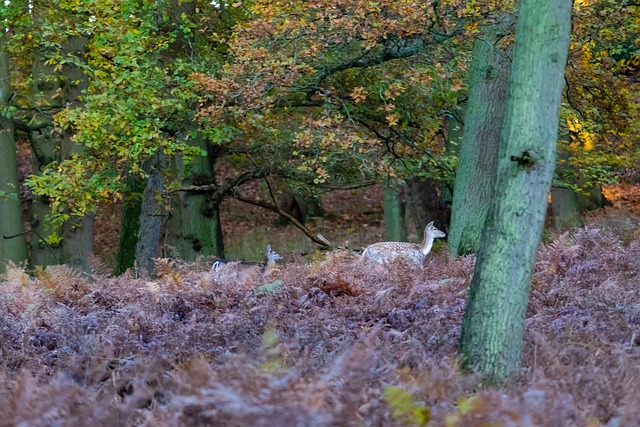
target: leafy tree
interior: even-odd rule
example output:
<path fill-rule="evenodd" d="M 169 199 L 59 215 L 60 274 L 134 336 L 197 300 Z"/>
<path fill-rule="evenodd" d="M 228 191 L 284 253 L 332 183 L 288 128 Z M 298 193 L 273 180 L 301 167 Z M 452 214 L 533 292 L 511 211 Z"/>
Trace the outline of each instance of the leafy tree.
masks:
<path fill-rule="evenodd" d="M 509 93 L 498 158 L 498 171 L 493 200 L 482 237 L 461 333 L 460 353 L 466 365 L 493 380 L 501 381 L 519 366 L 526 310 L 533 269 L 544 223 L 547 201 L 556 159 L 557 123 L 570 35 L 571 2 L 567 0 L 521 0 L 519 7 L 514 56 L 509 84 Z"/>
<path fill-rule="evenodd" d="M 121 243 L 124 249 L 137 245 L 140 236 L 144 238 L 146 249 L 156 253 L 150 247 L 152 238 L 138 235 L 138 231 L 158 235 L 159 229 L 155 231 L 148 227 L 138 228 L 138 217 L 131 220 L 130 212 L 141 212 L 134 204 L 143 202 L 141 197 L 129 193 L 139 191 L 155 170 L 148 165 L 175 164 L 172 156 L 178 156 L 183 171 L 188 171 L 193 157 L 208 154 L 202 145 L 188 143 L 193 121 L 192 106 L 195 99 L 190 93 L 186 76 L 199 67 L 208 68 L 213 56 L 196 56 L 196 60 L 187 62 L 175 53 L 195 25 L 179 9 L 188 5 L 176 2 L 122 2 L 114 8 L 103 2 L 90 2 L 69 6 L 74 13 L 86 12 L 73 25 L 90 34 L 85 70 L 91 78 L 82 104 L 66 109 L 57 116 L 60 127 L 73 133 L 75 140 L 86 149 L 74 157 L 46 170 L 42 177 L 32 177 L 31 184 L 36 193 L 65 202 L 55 205 L 51 218 L 54 226 L 60 226 L 74 216 L 87 216 L 98 204 L 120 199 L 127 193 L 127 201 L 123 217 L 126 232 Z M 133 264 L 133 259 L 122 250 L 118 269 L 122 271 Z M 154 193 L 146 191 L 145 203 L 151 203 L 162 194 L 163 184 Z M 166 203 L 160 203 L 156 209 L 146 209 L 156 215 L 165 215 Z M 169 180 L 172 171 L 166 168 L 160 172 Z M 72 176 L 92 178 L 71 183 Z M 192 1 L 188 6 L 196 9 Z M 176 12 L 181 21 L 176 21 Z M 61 191 L 67 189 L 65 196 Z"/>
<path fill-rule="evenodd" d="M 8 1 L 0 13 L 0 17 L 8 27 L 5 33 L 6 47 L 14 57 L 16 90 L 20 91 L 14 95 L 16 113 L 13 118 L 18 129 L 27 132 L 33 148 L 33 164 L 36 174 L 53 162 L 57 163 L 79 149 L 70 139 L 70 134 L 53 132 L 52 114 L 67 105 L 77 103 L 85 81 L 82 72 L 76 66 L 83 53 L 84 37 L 75 29 L 64 5 L 36 2 Z M 88 217 L 67 224 L 61 234 L 45 229 L 45 223 L 53 205 L 57 203 L 55 198 L 35 197 L 32 203 L 30 215 L 30 258 L 32 263 L 44 265 L 52 263 L 69 262 L 87 269 L 86 257 L 91 250 L 92 238 L 92 219 Z M 71 188 L 62 186 L 56 190 L 63 193 Z"/>
<path fill-rule="evenodd" d="M 610 2 L 602 0 L 574 2 L 571 46 L 566 74 L 566 85 L 563 93 L 564 105 L 561 120 L 567 124 L 568 135 L 559 140 L 561 155 L 554 187 L 574 190 L 581 208 L 601 207 L 603 203 L 600 186 L 615 183 L 618 177 L 624 170 L 637 164 L 639 143 L 637 139 L 639 118 L 637 102 L 634 98 L 637 86 L 629 72 L 631 63 L 625 62 L 624 57 L 632 58 L 629 40 L 636 40 L 640 31 L 640 22 L 637 11 L 638 7 L 631 2 Z"/>
<path fill-rule="evenodd" d="M 202 128 L 210 130 L 212 140 L 217 142 L 238 168 L 255 174 L 284 177 L 287 185 L 316 192 L 378 179 L 391 179 L 418 176 L 441 179 L 452 172 L 452 159 L 445 157 L 441 126 L 447 112 L 457 109 L 458 94 L 463 89 L 462 78 L 466 72 L 465 36 L 474 31 L 474 21 L 489 12 L 451 2 L 418 5 L 407 2 L 356 3 L 332 0 L 315 2 L 295 2 L 275 5 L 270 2 L 259 2 L 246 6 L 248 21 L 237 25 L 229 39 L 229 63 L 214 72 L 192 75 L 200 89 L 202 105 L 199 114 Z"/>

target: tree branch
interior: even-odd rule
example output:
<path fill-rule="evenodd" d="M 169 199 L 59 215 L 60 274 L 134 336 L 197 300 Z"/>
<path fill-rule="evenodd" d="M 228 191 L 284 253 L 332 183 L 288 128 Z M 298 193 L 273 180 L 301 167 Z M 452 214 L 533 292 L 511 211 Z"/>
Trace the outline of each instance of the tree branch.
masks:
<path fill-rule="evenodd" d="M 332 244 L 319 234 L 315 235 L 311 230 L 301 223 L 295 218 L 283 210 L 278 205 L 262 201 L 248 198 L 241 195 L 236 191 L 232 191 L 231 194 L 236 199 L 245 203 L 261 207 L 272 211 L 288 219 L 293 225 L 299 229 L 309 238 L 314 242 L 323 247 L 331 249 L 334 248 Z"/>
<path fill-rule="evenodd" d="M 219 203 L 224 196 L 233 192 L 235 188 L 251 180 L 262 178 L 269 174 L 266 170 L 261 169 L 254 171 L 246 172 L 226 181 L 223 185 L 216 184 L 198 185 L 185 186 L 165 192 L 165 194 L 170 194 L 178 192 L 205 193 L 213 193 L 212 197 L 215 203 Z"/>

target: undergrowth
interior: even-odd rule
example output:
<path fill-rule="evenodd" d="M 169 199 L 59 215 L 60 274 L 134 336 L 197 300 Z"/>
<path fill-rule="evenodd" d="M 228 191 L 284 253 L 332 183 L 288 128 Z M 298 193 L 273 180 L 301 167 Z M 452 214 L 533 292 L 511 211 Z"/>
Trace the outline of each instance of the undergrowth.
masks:
<path fill-rule="evenodd" d="M 399 264 L 393 271 L 367 265 L 349 251 L 335 252 L 310 265 L 295 261 L 280 266 L 266 279 L 224 280 L 209 271 L 209 264 L 183 264 L 160 258 L 157 263 L 161 277 L 155 280 L 107 276 L 97 261 L 95 274 L 86 277 L 66 267 L 50 267 L 29 277 L 17 266 L 11 267 L 0 285 L 0 425 L 57 426 L 110 425 L 180 426 L 394 426 L 413 425 L 454 426 L 561 426 L 636 425 L 640 415 L 640 392 L 636 384 L 640 374 L 640 242 L 636 217 L 593 218 L 585 228 L 555 235 L 540 249 L 528 312 L 522 368 L 502 390 L 484 388 L 475 377 L 462 375 L 456 364 L 456 346 L 475 258 L 453 259 L 444 252 L 428 256 L 423 270 Z"/>

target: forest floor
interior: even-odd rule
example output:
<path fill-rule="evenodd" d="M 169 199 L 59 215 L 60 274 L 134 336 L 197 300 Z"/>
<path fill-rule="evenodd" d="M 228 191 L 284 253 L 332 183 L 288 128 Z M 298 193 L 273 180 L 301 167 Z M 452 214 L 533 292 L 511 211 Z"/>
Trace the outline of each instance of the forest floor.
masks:
<path fill-rule="evenodd" d="M 606 192 L 614 206 L 586 215 L 584 228 L 561 233 L 549 232 L 537 260 L 527 317 L 521 368 L 501 390 L 488 387 L 475 377 L 461 374 L 456 362 L 456 348 L 475 257 L 451 258 L 444 249 L 430 254 L 422 270 L 398 263 L 393 270 L 368 265 L 348 250 L 302 258 L 311 247 L 291 242 L 294 228 L 277 226 L 272 215 L 228 204 L 224 213 L 228 256 L 253 254 L 259 259 L 267 241 L 286 257 L 285 262 L 264 274 L 257 270 L 224 274 L 209 272 L 210 261 L 195 263 L 158 261 L 160 278 L 110 277 L 108 270 L 98 268 L 90 278 L 65 267 L 49 267 L 32 277 L 15 267 L 4 276 L 0 301 L 0 426 L 26 425 L 31 426 L 138 425 L 161 426 L 396 426 L 417 425 L 450 426 L 635 426 L 640 418 L 640 262 L 640 187 L 628 186 Z M 347 239 L 355 248 L 381 239 L 383 231 L 379 195 L 374 187 L 364 193 L 345 192 L 325 201 L 328 217 L 312 222 L 311 227 L 339 245 Z"/>

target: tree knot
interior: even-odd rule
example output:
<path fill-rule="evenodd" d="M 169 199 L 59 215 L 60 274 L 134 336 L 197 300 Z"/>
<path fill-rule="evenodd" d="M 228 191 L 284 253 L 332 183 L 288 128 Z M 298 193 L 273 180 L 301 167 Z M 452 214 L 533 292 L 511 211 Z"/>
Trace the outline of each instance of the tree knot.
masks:
<path fill-rule="evenodd" d="M 519 156 L 513 155 L 510 158 L 511 161 L 516 162 L 521 166 L 525 168 L 532 168 L 535 164 L 540 162 L 541 158 L 538 153 L 535 152 L 535 150 L 530 149 L 522 152 Z"/>

